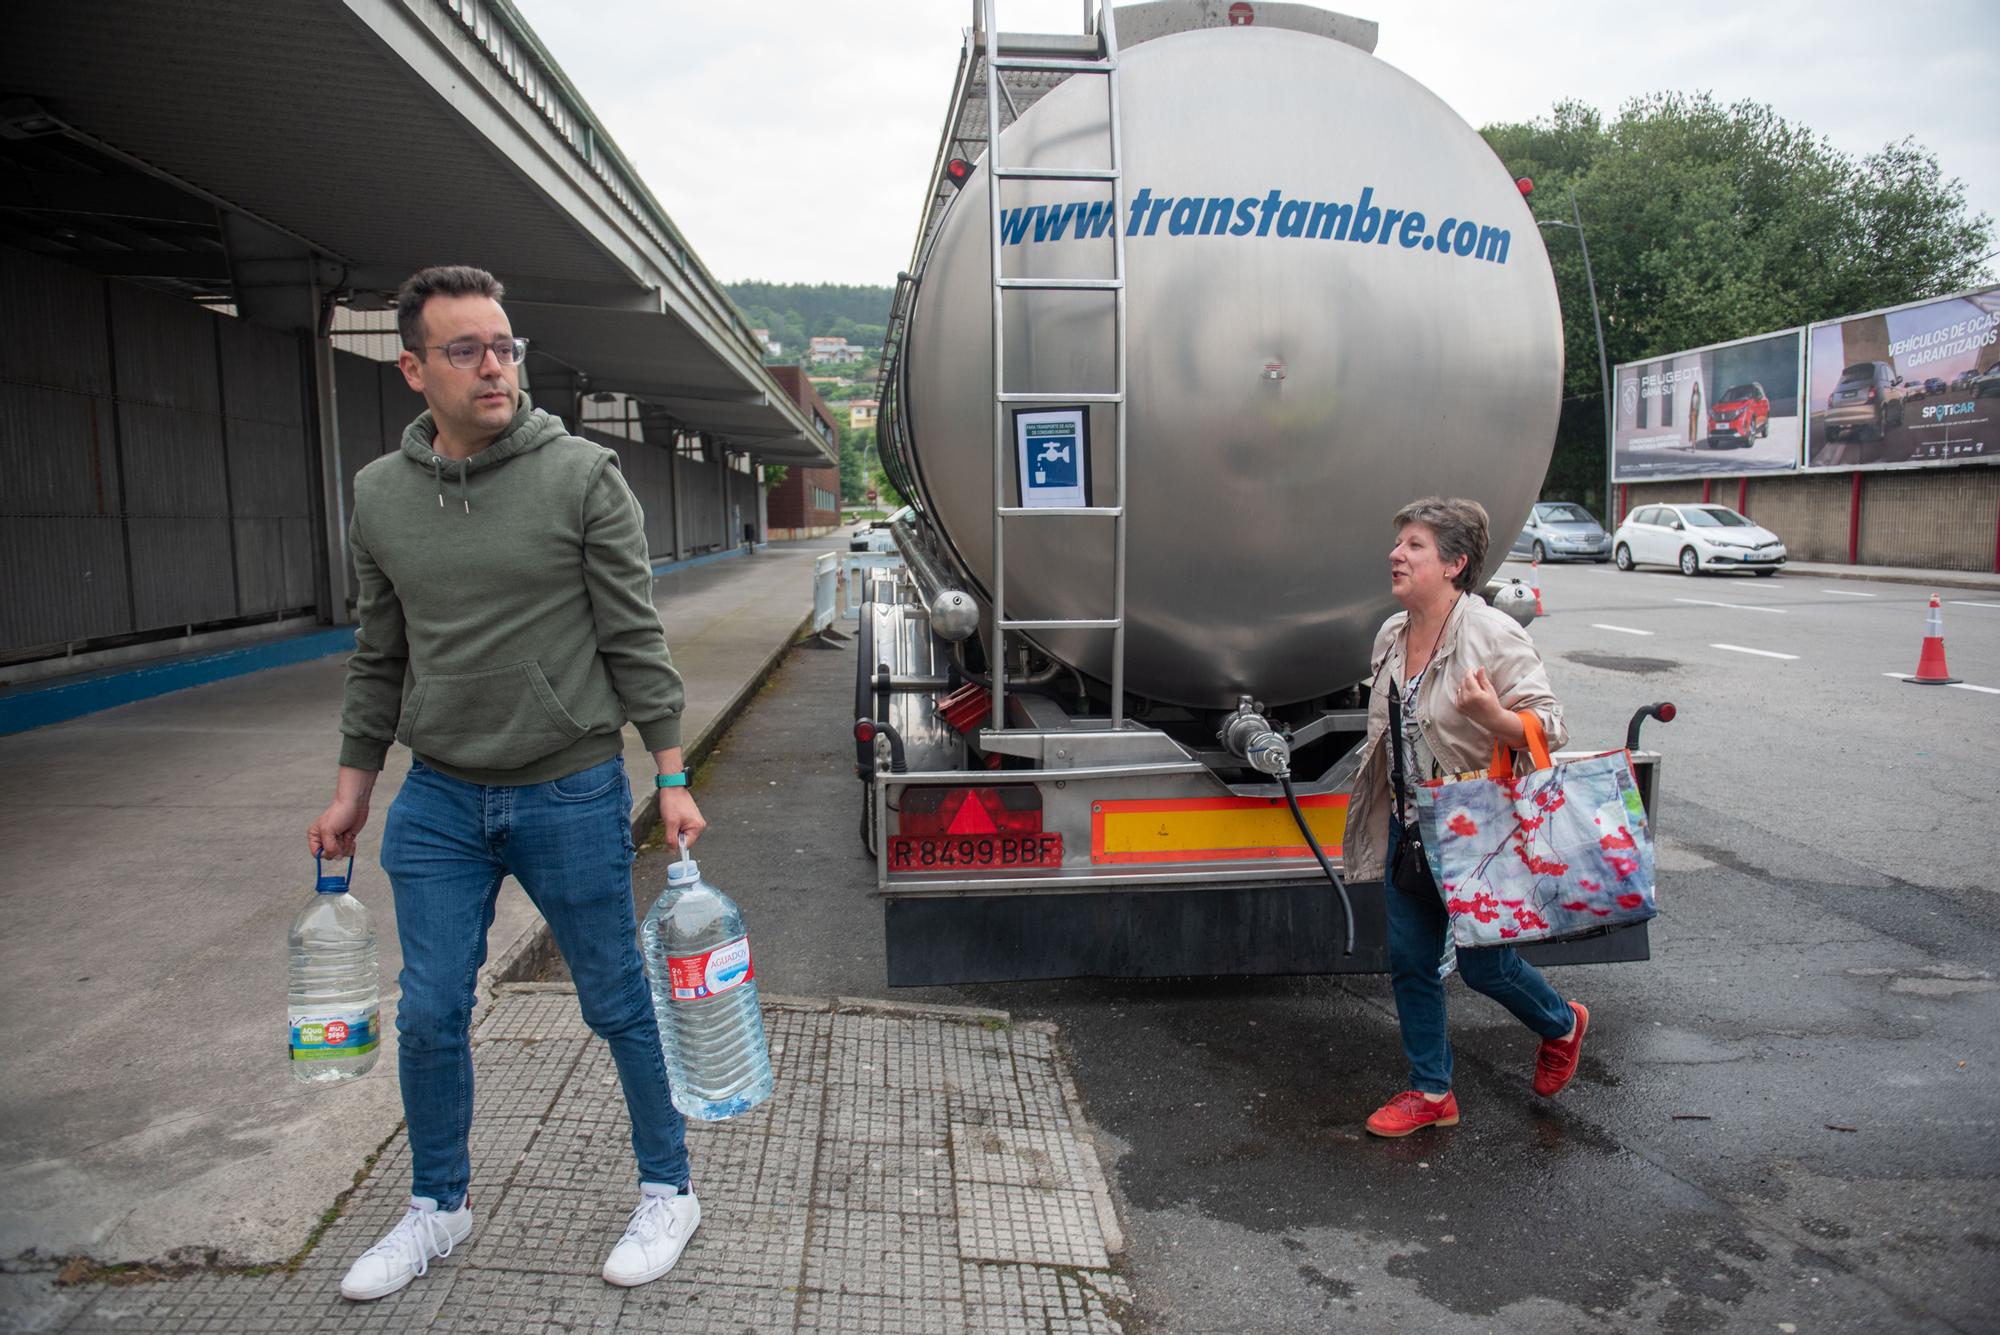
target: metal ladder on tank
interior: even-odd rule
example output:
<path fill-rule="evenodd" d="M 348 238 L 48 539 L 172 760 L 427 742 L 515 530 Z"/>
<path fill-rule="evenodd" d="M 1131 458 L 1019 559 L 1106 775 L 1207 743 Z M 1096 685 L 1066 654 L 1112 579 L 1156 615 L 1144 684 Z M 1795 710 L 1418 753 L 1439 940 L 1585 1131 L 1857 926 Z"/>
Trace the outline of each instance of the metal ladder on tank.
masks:
<path fill-rule="evenodd" d="M 1005 730 L 1006 637 L 1010 631 L 1105 630 L 1111 631 L 1111 729 L 1123 726 L 1126 613 L 1127 485 L 1127 362 L 1123 160 L 1119 94 L 1119 55 L 1112 0 L 1099 0 L 1093 34 L 1098 38 L 1096 58 L 1055 57 L 1030 51 L 1009 55 L 994 20 L 995 0 L 977 0 L 978 33 L 986 55 L 987 141 L 993 353 L 993 462 L 991 730 Z M 1110 404 L 1116 417 L 1115 472 L 1118 506 L 1026 507 L 1005 505 L 1008 456 L 1014 447 L 1009 429 L 1011 406 L 1037 404 Z M 1004 295 L 1011 291 L 1093 291 L 1113 294 L 1114 388 L 1110 391 L 1006 391 Z M 1114 524 L 1111 615 L 1107 618 L 1010 619 L 1006 614 L 1005 529 L 1007 519 L 1025 515 L 1082 519 L 1109 518 Z M 1007 181 L 1107 182 L 1111 191 L 1112 274 L 1106 278 L 1062 279 L 1007 278 L 1004 273 L 1001 238 L 1001 184 Z M 1009 70 L 1103 77 L 1107 83 L 1109 166 L 1105 168 L 1008 168 L 1000 162 L 999 99 L 1014 103 L 1000 76 Z"/>

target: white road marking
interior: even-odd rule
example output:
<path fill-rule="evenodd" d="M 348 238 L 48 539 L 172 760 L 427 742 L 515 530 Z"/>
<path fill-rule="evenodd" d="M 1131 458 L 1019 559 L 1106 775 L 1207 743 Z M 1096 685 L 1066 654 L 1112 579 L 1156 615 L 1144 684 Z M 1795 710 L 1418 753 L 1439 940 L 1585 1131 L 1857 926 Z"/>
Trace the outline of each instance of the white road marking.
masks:
<path fill-rule="evenodd" d="M 1649 636 L 1655 633 L 1651 631 L 1602 623 L 1592 623 L 1592 628 L 1643 636 Z"/>
<path fill-rule="evenodd" d="M 1766 606 L 1735 604 L 1708 600 L 1676 597 L 1674 601 L 1686 604 L 1702 605 L 1740 610 L 1752 610 L 1786 615 L 1786 609 Z"/>
<path fill-rule="evenodd" d="M 2000 688 L 1982 686 L 1960 682 L 1943 683 L 1962 689 L 1983 693 L 2000 695 Z M 1915 680 L 1910 674 L 1892 673 L 1883 673 L 1885 677 L 1905 682 L 1909 682 Z"/>
<path fill-rule="evenodd" d="M 1830 589 L 1822 589 L 1821 592 L 1834 595 L 1855 597 L 1874 598 L 1879 595 L 1872 593 Z"/>
<path fill-rule="evenodd" d="M 1945 600 L 1952 606 L 1967 606 L 1996 609 L 2000 609 L 2000 603 L 1992 603 L 1958 600 Z"/>
<path fill-rule="evenodd" d="M 1783 660 L 1796 660 L 1799 656 L 1795 655 L 1728 644 L 1716 643 L 1709 646 L 1717 649 Z"/>

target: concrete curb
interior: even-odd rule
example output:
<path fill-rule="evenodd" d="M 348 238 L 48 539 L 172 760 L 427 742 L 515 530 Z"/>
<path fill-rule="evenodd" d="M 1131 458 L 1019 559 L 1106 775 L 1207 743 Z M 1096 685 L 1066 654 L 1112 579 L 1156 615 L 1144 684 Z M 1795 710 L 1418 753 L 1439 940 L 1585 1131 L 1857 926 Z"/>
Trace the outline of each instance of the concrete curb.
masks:
<path fill-rule="evenodd" d="M 691 773 L 711 751 L 810 627 L 810 612 L 711 719 L 692 740 L 683 740 L 684 765 Z M 557 950 L 545 922 L 537 915 L 531 924 L 479 972 L 478 990 L 492 996 L 502 986 L 517 987 L 532 979 L 557 957 Z M 658 804 L 655 794 L 649 791 L 636 804 L 630 818 L 633 843 L 642 846 L 658 821 Z"/>
<path fill-rule="evenodd" d="M 1842 566 L 1814 564 L 1806 566 L 1788 565 L 1784 573 L 1797 577 L 1834 578 L 1873 582 L 1905 584 L 1921 588 L 1945 588 L 2000 593 L 2000 577 L 1989 576 L 1982 578 L 1971 572 L 1940 571 L 1936 572 L 1889 573 Z"/>

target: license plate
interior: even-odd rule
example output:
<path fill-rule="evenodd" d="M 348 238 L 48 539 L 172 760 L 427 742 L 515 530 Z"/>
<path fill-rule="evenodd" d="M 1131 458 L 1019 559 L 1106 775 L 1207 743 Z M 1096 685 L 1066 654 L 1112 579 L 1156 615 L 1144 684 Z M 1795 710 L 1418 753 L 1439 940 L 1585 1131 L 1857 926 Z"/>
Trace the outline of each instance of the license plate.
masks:
<path fill-rule="evenodd" d="M 921 871 L 999 868 L 1040 868 L 1061 867 L 1063 858 L 1063 836 L 1058 832 L 1029 835 L 917 836 L 892 836 L 887 860 L 891 871 Z"/>

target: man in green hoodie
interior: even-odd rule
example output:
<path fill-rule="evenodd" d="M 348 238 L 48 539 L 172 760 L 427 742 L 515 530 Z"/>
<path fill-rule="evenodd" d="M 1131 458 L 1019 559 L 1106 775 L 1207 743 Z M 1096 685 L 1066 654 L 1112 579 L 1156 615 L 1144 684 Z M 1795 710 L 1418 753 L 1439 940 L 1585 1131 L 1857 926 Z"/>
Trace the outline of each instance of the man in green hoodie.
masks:
<path fill-rule="evenodd" d="M 402 957 L 398 1063 L 413 1163 L 412 1203 L 403 1220 L 349 1269 L 341 1290 L 351 1300 L 377 1299 L 403 1287 L 470 1235 L 471 1006 L 501 880 L 513 874 L 541 912 L 570 968 L 585 1021 L 611 1048 L 630 1111 L 641 1201 L 602 1270 L 607 1282 L 634 1286 L 667 1273 L 699 1223 L 679 1112 L 673 1107 L 651 996 L 634 938 L 629 810 L 621 727 L 630 721 L 653 756 L 665 841 L 695 840 L 706 824 L 686 788 L 679 729 L 684 694 L 655 609 L 642 513 L 612 451 L 571 435 L 519 389 L 526 340 L 515 337 L 490 273 L 448 265 L 417 272 L 399 292 L 400 370 L 429 406 L 404 432 L 400 450 L 369 463 L 356 478 L 350 540 L 359 583 L 356 649 L 348 663 L 336 797 L 307 833 L 312 852 L 351 856 L 391 741 L 410 747 L 411 769 L 387 817 L 381 861 L 393 884 Z"/>

